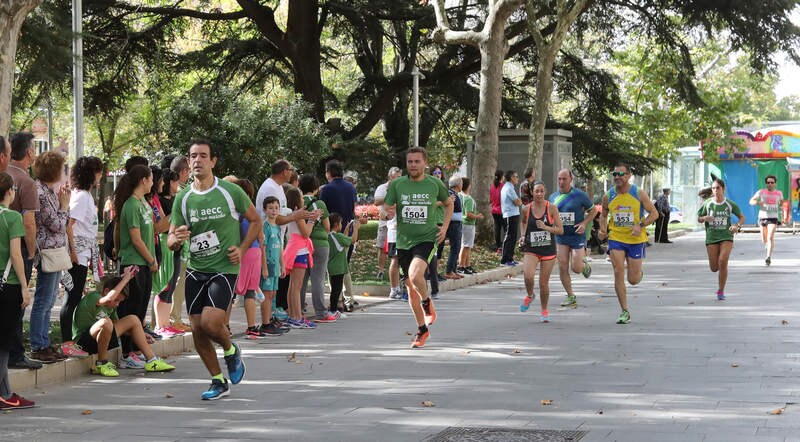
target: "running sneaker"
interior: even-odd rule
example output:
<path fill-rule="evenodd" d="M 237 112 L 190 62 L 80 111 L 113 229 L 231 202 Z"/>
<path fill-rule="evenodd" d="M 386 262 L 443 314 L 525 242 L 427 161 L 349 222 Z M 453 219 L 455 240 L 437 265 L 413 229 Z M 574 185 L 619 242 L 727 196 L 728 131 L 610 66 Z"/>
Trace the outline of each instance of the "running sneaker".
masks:
<path fill-rule="evenodd" d="M 285 321 L 290 318 L 283 308 L 278 307 L 273 311 L 273 315 L 272 316 L 276 319 L 280 321 Z"/>
<path fill-rule="evenodd" d="M 313 327 L 306 326 L 308 325 L 302 320 L 296 320 L 294 319 L 290 318 L 286 320 L 286 324 L 292 329 L 308 329 Z"/>
<path fill-rule="evenodd" d="M 426 330 L 424 333 L 417 332 L 412 342 L 411 347 L 412 348 L 421 348 L 424 346 L 425 342 L 430 335 L 430 332 Z"/>
<path fill-rule="evenodd" d="M 172 338 L 176 336 L 177 335 L 166 328 L 158 328 L 153 331 L 157 334 L 163 339 L 168 339 Z"/>
<path fill-rule="evenodd" d="M 273 318 L 270 322 L 270 324 L 284 332 L 288 332 L 292 328 L 285 322 L 276 320 Z M 262 328 L 264 328 L 264 324 L 262 322 Z"/>
<path fill-rule="evenodd" d="M 241 357 L 241 350 L 237 343 L 231 343 L 235 349 L 235 353 L 224 357 L 232 384 L 239 384 L 244 377 L 246 370 L 245 365 Z"/>
<path fill-rule="evenodd" d="M 378 271 L 376 274 L 376 280 L 380 281 L 383 280 L 384 274 L 384 272 L 382 271 Z"/>
<path fill-rule="evenodd" d="M 80 345 L 77 344 L 73 341 L 68 341 L 61 344 L 61 347 L 63 354 L 69 357 L 82 358 L 88 357 L 90 355 L 82 349 Z"/>
<path fill-rule="evenodd" d="M 11 396 L 5 399 L 0 396 L 0 410 L 26 409 L 35 407 L 35 402 L 24 398 L 20 396 L 15 393 L 14 392 Z"/>
<path fill-rule="evenodd" d="M 175 369 L 175 367 L 160 358 L 156 358 L 156 359 L 145 363 L 145 372 L 167 372 L 171 371 Z"/>
<path fill-rule="evenodd" d="M 477 274 L 478 272 L 471 266 L 466 267 L 466 269 L 472 274 Z"/>
<path fill-rule="evenodd" d="M 766 265 L 769 266 L 771 265 L 771 257 L 767 257 L 765 260 Z"/>
<path fill-rule="evenodd" d="M 514 261 L 508 261 L 510 262 L 501 263 L 504 265 L 510 267 L 514 267 L 520 264 Z"/>
<path fill-rule="evenodd" d="M 403 290 L 401 297 L 402 302 L 403 301 L 407 301 L 409 300 L 407 290 Z"/>
<path fill-rule="evenodd" d="M 259 339 L 265 337 L 265 335 L 260 329 L 258 326 L 253 326 L 255 327 L 250 327 L 246 329 L 245 333 L 245 337 L 248 339 Z"/>
<path fill-rule="evenodd" d="M 316 322 L 327 323 L 334 322 L 338 320 L 338 317 L 330 312 L 331 311 L 326 311 L 320 315 L 315 321 Z"/>
<path fill-rule="evenodd" d="M 173 323 L 170 327 L 176 330 L 179 330 L 183 332 L 191 332 L 192 330 L 191 325 L 186 324 L 181 322 L 176 322 L 178 323 Z"/>
<path fill-rule="evenodd" d="M 300 320 L 306 325 L 306 328 L 313 329 L 317 328 L 316 322 L 308 320 L 308 319 L 304 317 Z"/>
<path fill-rule="evenodd" d="M 402 295 L 401 294 L 399 288 L 391 288 L 390 290 L 389 299 L 395 300 L 400 299 Z"/>
<path fill-rule="evenodd" d="M 565 299 L 560 305 L 563 307 L 569 307 L 576 308 L 577 306 L 577 300 L 575 295 L 567 295 Z"/>
<path fill-rule="evenodd" d="M 117 377 L 120 375 L 116 369 L 115 365 L 111 362 L 107 362 L 103 364 L 96 364 L 91 367 L 91 374 L 97 374 L 104 377 Z"/>
<path fill-rule="evenodd" d="M 435 310 L 432 300 L 428 297 L 428 303 L 422 302 L 422 306 L 424 311 L 424 317 L 426 325 L 429 326 L 433 324 L 436 320 L 437 316 Z"/>
<path fill-rule="evenodd" d="M 719 290 L 716 292 L 717 300 L 722 301 L 726 300 L 726 298 L 723 291 Z"/>
<path fill-rule="evenodd" d="M 433 299 L 438 299 L 439 294 L 438 290 L 437 292 L 432 292 L 430 293 L 430 297 Z"/>
<path fill-rule="evenodd" d="M 144 327 L 144 330 L 145 334 L 149 335 L 155 339 L 158 340 L 162 339 L 162 337 L 158 334 L 156 333 L 148 327 Z"/>
<path fill-rule="evenodd" d="M 544 323 L 549 323 L 550 321 L 549 314 L 548 310 L 542 310 L 541 313 L 541 321 Z"/>
<path fill-rule="evenodd" d="M 280 336 L 284 334 L 288 331 L 288 328 L 285 330 L 278 326 L 274 323 L 270 323 L 268 324 L 262 324 L 259 329 L 259 331 L 262 337 L 273 337 Z"/>
<path fill-rule="evenodd" d="M 208 390 L 201 394 L 202 400 L 216 400 L 229 395 L 230 391 L 229 383 L 226 379 L 222 381 L 217 379 L 212 379 L 211 385 L 209 386 Z"/>
<path fill-rule="evenodd" d="M 120 368 L 127 369 L 141 369 L 145 368 L 145 362 L 136 356 L 135 353 L 128 353 L 130 354 L 123 358 L 120 363 Z"/>
<path fill-rule="evenodd" d="M 626 310 L 622 310 L 622 311 L 616 322 L 618 324 L 628 324 L 630 321 L 630 315 L 628 311 Z"/>
<path fill-rule="evenodd" d="M 177 336 L 181 336 L 185 335 L 185 331 L 181 329 L 179 329 L 171 325 L 168 326 L 163 328 L 166 330 L 173 333 L 173 334 Z"/>
<path fill-rule="evenodd" d="M 587 262 L 585 262 L 584 266 L 581 272 L 584 277 L 588 279 L 591 275 L 592 274 L 592 270 L 591 265 Z"/>
<path fill-rule="evenodd" d="M 520 306 L 520 310 L 521 312 L 525 312 L 529 309 L 530 305 L 533 300 L 533 298 L 529 296 L 525 296 L 521 305 Z"/>

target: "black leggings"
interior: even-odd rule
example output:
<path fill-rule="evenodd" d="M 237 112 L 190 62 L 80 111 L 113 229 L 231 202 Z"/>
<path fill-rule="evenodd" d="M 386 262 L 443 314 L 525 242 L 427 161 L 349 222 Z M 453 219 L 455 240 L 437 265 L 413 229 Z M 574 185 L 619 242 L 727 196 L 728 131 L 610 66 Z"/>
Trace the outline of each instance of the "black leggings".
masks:
<path fill-rule="evenodd" d="M 339 300 L 340 294 L 341 296 L 343 286 L 344 274 L 339 275 L 330 275 L 331 292 L 330 297 L 330 302 L 329 311 L 334 312 L 338 311 Z"/>
<path fill-rule="evenodd" d="M 282 308 L 286 311 L 288 311 L 288 293 L 290 278 L 287 274 L 287 276 L 283 278 L 279 278 L 279 284 L 278 288 L 276 292 L 276 307 Z"/>
<path fill-rule="evenodd" d="M 82 299 L 89 267 L 77 264 L 73 264 L 72 268 L 68 271 L 71 277 L 74 285 L 72 290 L 68 291 L 64 297 L 60 315 L 60 319 L 62 342 L 72 341 L 72 323 L 74 311 Z"/>
<path fill-rule="evenodd" d="M 501 248 L 503 243 L 505 228 L 505 222 L 503 218 L 502 214 L 492 214 L 494 225 L 495 250 Z"/>
<path fill-rule="evenodd" d="M 118 305 L 118 317 L 123 318 L 129 315 L 135 315 L 141 320 L 143 327 L 151 294 L 152 286 L 152 274 L 148 266 L 139 265 L 139 271 L 130 282 L 127 287 L 128 297 Z M 135 349 L 129 333 L 120 337 L 122 347 L 123 357 Z M 126 265 L 120 265 L 120 274 L 128 266 Z"/>

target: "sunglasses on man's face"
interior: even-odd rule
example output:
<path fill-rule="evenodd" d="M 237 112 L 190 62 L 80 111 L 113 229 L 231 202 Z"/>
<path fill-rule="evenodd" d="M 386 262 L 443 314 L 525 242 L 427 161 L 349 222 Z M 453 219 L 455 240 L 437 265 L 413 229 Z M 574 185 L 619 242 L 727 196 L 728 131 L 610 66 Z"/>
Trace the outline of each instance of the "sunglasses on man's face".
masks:
<path fill-rule="evenodd" d="M 775 181 L 766 181 L 766 184 L 775 184 Z"/>
<path fill-rule="evenodd" d="M 626 175 L 626 172 L 620 171 L 614 171 L 611 173 L 613 177 L 622 177 Z"/>

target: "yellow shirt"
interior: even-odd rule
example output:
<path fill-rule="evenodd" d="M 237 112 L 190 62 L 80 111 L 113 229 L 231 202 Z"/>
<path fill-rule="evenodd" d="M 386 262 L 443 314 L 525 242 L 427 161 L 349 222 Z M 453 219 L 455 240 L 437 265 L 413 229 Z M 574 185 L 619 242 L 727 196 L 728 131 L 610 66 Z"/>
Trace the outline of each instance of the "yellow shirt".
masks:
<path fill-rule="evenodd" d="M 635 236 L 632 233 L 633 226 L 640 223 L 644 212 L 640 201 L 638 197 L 638 189 L 635 185 L 631 185 L 630 190 L 626 193 L 617 193 L 615 189 L 611 189 L 607 194 L 608 200 L 608 208 L 610 217 L 608 230 L 609 240 L 632 244 L 638 244 L 646 242 L 647 238 L 645 229 L 641 228 L 639 235 Z"/>

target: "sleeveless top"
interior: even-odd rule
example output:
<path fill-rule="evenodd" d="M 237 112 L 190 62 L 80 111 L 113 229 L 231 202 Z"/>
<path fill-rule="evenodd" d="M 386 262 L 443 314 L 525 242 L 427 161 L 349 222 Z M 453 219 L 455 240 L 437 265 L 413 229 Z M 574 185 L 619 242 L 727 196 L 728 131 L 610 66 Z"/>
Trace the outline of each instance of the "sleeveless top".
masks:
<path fill-rule="evenodd" d="M 643 227 L 637 237 L 632 234 L 633 226 L 639 224 L 643 218 L 644 209 L 638 197 L 638 188 L 634 185 L 632 185 L 627 193 L 617 193 L 615 187 L 608 191 L 607 195 L 608 207 L 610 218 L 608 226 L 608 238 L 611 240 L 629 244 L 639 244 L 647 241 L 646 231 Z"/>
<path fill-rule="evenodd" d="M 546 226 L 552 227 L 554 224 L 549 212 L 550 203 L 546 201 L 544 213 L 541 218 L 535 218 L 533 211 L 533 204 L 529 204 L 527 223 L 524 238 L 524 246 L 523 250 L 528 253 L 533 253 L 540 256 L 552 256 L 556 254 L 556 245 L 554 239 L 554 235 L 550 232 L 538 228 L 536 224 L 537 219 L 543 221 Z"/>

